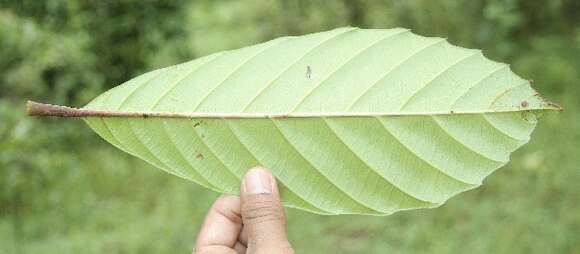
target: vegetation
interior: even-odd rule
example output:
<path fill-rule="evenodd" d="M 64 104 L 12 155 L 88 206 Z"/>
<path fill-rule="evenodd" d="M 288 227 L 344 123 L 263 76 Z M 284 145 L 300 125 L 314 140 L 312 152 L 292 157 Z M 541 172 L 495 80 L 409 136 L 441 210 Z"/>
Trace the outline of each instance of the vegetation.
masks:
<path fill-rule="evenodd" d="M 483 187 L 457 197 L 438 209 L 402 213 L 387 217 L 323 216 L 288 209 L 289 238 L 300 253 L 332 252 L 337 253 L 449 253 L 467 251 L 475 253 L 579 253 L 577 244 L 580 240 L 579 198 L 580 108 L 578 81 L 580 77 L 580 1 L 560 0 L 546 2 L 518 0 L 444 1 L 328 1 L 284 0 L 267 2 L 256 0 L 232 1 L 75 1 L 71 0 L 23 1 L 0 0 L 0 253 L 153 253 L 188 252 L 204 213 L 217 195 L 191 183 L 161 172 L 135 158 L 120 153 L 95 135 L 80 121 L 59 121 L 24 117 L 24 103 L 27 98 L 59 104 L 81 106 L 100 93 L 140 73 L 181 62 L 213 52 L 252 44 L 285 35 L 296 35 L 350 25 L 371 28 L 406 27 L 420 34 L 447 37 L 453 43 L 464 47 L 481 48 L 490 59 L 510 63 L 517 74 L 534 80 L 534 86 L 566 110 L 559 115 L 545 117 L 538 126 L 531 142 L 513 155 L 510 164 L 486 180 Z"/>

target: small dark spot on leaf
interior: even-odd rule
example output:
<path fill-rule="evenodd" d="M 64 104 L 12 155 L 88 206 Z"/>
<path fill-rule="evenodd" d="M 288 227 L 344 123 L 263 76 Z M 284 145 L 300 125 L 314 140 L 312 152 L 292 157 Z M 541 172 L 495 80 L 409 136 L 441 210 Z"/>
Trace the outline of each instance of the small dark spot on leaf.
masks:
<path fill-rule="evenodd" d="M 195 122 L 193 125 L 193 127 L 197 127 L 202 123 L 200 122 Z"/>
<path fill-rule="evenodd" d="M 522 120 L 523 120 L 529 123 L 536 123 L 539 116 L 539 115 L 536 114 L 529 110 L 525 110 L 521 112 L 521 116 Z"/>
<path fill-rule="evenodd" d="M 204 158 L 203 154 L 200 153 L 199 152 L 196 156 L 197 159 L 201 160 L 205 159 Z"/>
<path fill-rule="evenodd" d="M 454 111 L 452 110 L 449 112 L 452 114 L 454 114 Z"/>
<path fill-rule="evenodd" d="M 528 81 L 532 84 L 535 82 L 533 81 L 535 80 L 531 79 Z"/>
<path fill-rule="evenodd" d="M 311 67 L 309 66 L 307 66 L 306 71 L 306 78 L 311 79 L 312 71 Z"/>
<path fill-rule="evenodd" d="M 205 135 L 203 134 L 200 135 L 201 138 L 205 138 Z"/>
<path fill-rule="evenodd" d="M 142 117 L 145 119 L 148 118 L 148 115 L 144 113 L 143 115 L 142 113 Z"/>
<path fill-rule="evenodd" d="M 522 101 L 521 103 L 521 107 L 525 108 L 528 107 L 529 103 L 526 101 Z"/>

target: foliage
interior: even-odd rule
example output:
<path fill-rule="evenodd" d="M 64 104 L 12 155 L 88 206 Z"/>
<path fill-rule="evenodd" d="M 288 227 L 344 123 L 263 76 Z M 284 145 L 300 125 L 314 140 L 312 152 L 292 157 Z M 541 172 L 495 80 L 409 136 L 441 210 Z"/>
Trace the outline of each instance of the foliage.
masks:
<path fill-rule="evenodd" d="M 330 1 L 284 0 L 267 2 L 259 0 L 227 1 L 153 1 L 75 1 L 71 0 L 23 1 L 0 0 L 0 253 L 56 252 L 61 253 L 141 253 L 188 252 L 204 212 L 215 196 L 185 181 L 160 173 L 141 162 L 119 154 L 79 122 L 32 119 L 23 117 L 24 102 L 28 98 L 55 103 L 80 106 L 103 91 L 148 70 L 177 63 L 212 52 L 244 46 L 281 36 L 309 33 L 349 25 L 371 28 L 406 27 L 425 35 L 448 37 L 452 43 L 467 47 L 484 49 L 484 54 L 497 61 L 510 62 L 516 73 L 534 80 L 534 86 L 566 109 L 557 117 L 546 117 L 538 127 L 532 142 L 513 156 L 510 164 L 485 182 L 483 187 L 454 199 L 439 209 L 399 214 L 386 218 L 344 217 L 325 217 L 289 210 L 289 236 L 300 252 L 369 253 L 397 252 L 416 253 L 444 253 L 469 251 L 475 253 L 576 253 L 580 224 L 575 211 L 579 210 L 580 176 L 579 172 L 580 108 L 578 80 L 580 76 L 580 2 L 573 0 L 537 1 L 514 0 L 460 1 L 449 0 L 385 1 L 374 0 Z"/>
<path fill-rule="evenodd" d="M 90 117 L 85 119 L 92 128 L 111 144 L 152 164 L 161 169 L 222 193 L 238 193 L 239 181 L 249 168 L 258 164 L 270 168 L 283 186 L 281 193 L 285 205 L 323 214 L 390 214 L 397 211 L 438 206 L 453 195 L 479 186 L 485 177 L 508 162 L 510 153 L 528 141 L 537 121 L 536 114 L 557 109 L 547 102 L 524 80 L 512 73 L 507 65 L 489 61 L 478 51 L 452 46 L 440 38 L 428 38 L 416 35 L 404 29 L 359 29 L 350 27 L 295 37 L 284 37 L 236 50 L 214 54 L 181 64 L 146 73 L 102 94 L 84 108 L 111 114 L 125 112 L 162 112 L 160 117 L 148 118 L 141 114 L 114 118 L 104 117 Z M 253 113 L 251 118 L 238 118 Z M 301 113 L 309 116 L 296 118 Z"/>

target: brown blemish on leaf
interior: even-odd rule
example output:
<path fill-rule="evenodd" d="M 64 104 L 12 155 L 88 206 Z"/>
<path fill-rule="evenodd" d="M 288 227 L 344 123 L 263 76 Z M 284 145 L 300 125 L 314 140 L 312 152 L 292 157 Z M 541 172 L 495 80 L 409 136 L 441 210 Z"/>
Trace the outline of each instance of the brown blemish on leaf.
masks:
<path fill-rule="evenodd" d="M 521 103 L 521 107 L 525 108 L 528 107 L 529 103 L 526 101 L 522 101 Z"/>
<path fill-rule="evenodd" d="M 530 110 L 526 110 L 521 112 L 521 119 L 529 123 L 537 123 L 538 119 L 541 117 L 542 113 L 540 112 L 534 112 Z"/>
<path fill-rule="evenodd" d="M 204 158 L 203 154 L 200 153 L 199 152 L 196 156 L 197 159 L 201 160 L 205 159 Z"/>
<path fill-rule="evenodd" d="M 528 113 L 526 111 L 522 111 L 521 114 L 520 113 L 522 119 L 527 122 L 528 120 Z"/>
<path fill-rule="evenodd" d="M 201 122 L 195 122 L 193 125 L 193 127 L 197 127 L 200 126 Z"/>

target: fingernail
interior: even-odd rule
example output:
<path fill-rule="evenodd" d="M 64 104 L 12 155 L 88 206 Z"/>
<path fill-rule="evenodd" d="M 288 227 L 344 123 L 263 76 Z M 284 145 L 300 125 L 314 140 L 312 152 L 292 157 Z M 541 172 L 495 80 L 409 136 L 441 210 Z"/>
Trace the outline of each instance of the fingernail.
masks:
<path fill-rule="evenodd" d="M 260 168 L 254 168 L 246 173 L 244 180 L 244 186 L 246 191 L 250 194 L 268 194 L 272 192 L 272 186 L 270 178 L 268 174 L 264 169 Z"/>

